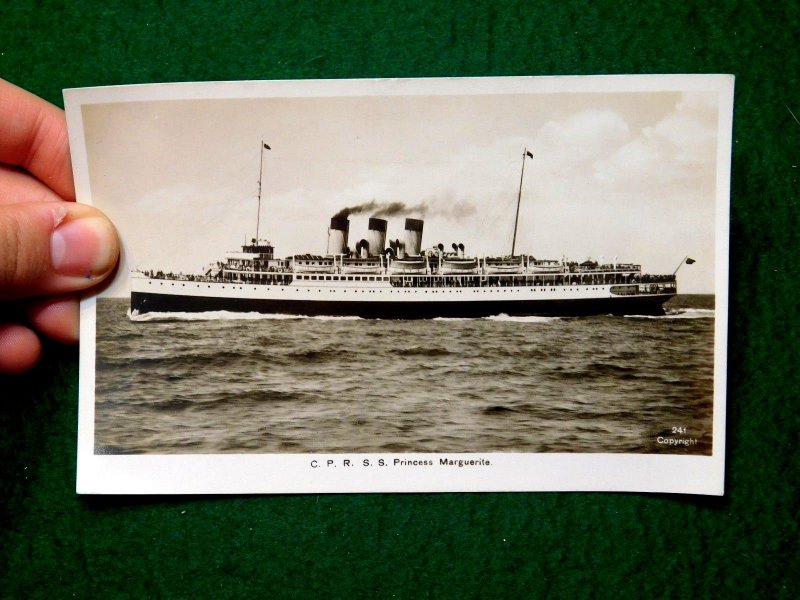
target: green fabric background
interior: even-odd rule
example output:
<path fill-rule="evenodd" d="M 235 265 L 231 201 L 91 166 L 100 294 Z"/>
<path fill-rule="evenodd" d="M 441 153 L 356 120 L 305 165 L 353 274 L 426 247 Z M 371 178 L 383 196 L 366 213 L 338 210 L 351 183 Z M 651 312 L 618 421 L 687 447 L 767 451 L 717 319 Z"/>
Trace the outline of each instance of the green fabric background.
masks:
<path fill-rule="evenodd" d="M 61 105 L 62 87 L 192 80 L 635 73 L 732 73 L 737 76 L 733 158 L 727 488 L 725 498 L 598 493 L 96 498 L 78 497 L 74 494 L 77 408 L 77 350 L 48 346 L 46 361 L 30 376 L 0 379 L 0 596 L 12 598 L 236 598 L 322 595 L 340 597 L 798 597 L 798 365 L 795 352 L 798 329 L 798 175 L 800 160 L 800 117 L 798 40 L 800 13 L 796 2 L 536 2 L 309 2 L 4 2 L 0 7 L 0 76 Z"/>

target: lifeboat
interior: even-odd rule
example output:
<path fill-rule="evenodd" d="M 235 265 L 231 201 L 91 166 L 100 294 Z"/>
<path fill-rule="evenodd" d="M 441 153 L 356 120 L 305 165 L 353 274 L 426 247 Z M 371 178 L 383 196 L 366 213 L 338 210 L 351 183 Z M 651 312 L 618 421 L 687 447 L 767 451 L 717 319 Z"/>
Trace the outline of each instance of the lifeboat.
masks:
<path fill-rule="evenodd" d="M 564 268 L 561 262 L 549 260 L 540 260 L 542 261 L 530 262 L 528 268 L 530 273 L 539 274 L 558 274 L 563 272 Z"/>
<path fill-rule="evenodd" d="M 329 266 L 325 265 L 295 265 L 294 272 L 297 273 L 311 273 L 330 274 L 334 273 L 334 269 L 332 265 Z"/>
<path fill-rule="evenodd" d="M 425 258 L 421 256 L 414 257 L 408 257 L 400 259 L 398 258 L 394 259 L 389 263 L 388 270 L 389 274 L 399 275 L 425 274 L 427 270 L 427 264 Z"/>
<path fill-rule="evenodd" d="M 334 273 L 334 269 L 333 262 L 324 264 L 313 264 L 298 262 L 293 263 L 293 272 L 298 273 L 315 273 L 330 274 Z"/>
<path fill-rule="evenodd" d="M 295 273 L 317 273 L 330 274 L 335 272 L 334 258 L 329 257 L 325 257 L 317 255 L 306 254 L 302 255 L 293 255 L 291 259 L 291 270 Z"/>
<path fill-rule="evenodd" d="M 519 274 L 524 273 L 525 268 L 522 258 L 508 257 L 502 258 L 488 258 L 484 260 L 484 268 L 486 274 Z"/>
<path fill-rule="evenodd" d="M 478 268 L 478 258 L 443 257 L 440 268 L 440 274 L 448 275 L 459 274 L 472 274 L 477 272 Z"/>
<path fill-rule="evenodd" d="M 382 274 L 382 265 L 380 261 L 375 259 L 343 259 L 341 266 L 341 274 Z"/>

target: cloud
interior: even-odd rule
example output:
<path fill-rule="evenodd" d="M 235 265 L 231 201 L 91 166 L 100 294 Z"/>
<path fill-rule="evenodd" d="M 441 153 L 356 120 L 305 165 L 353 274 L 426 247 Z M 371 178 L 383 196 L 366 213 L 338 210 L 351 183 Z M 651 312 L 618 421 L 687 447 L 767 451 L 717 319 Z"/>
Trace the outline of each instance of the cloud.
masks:
<path fill-rule="evenodd" d="M 708 94 L 684 94 L 672 112 L 653 125 L 645 127 L 606 158 L 600 158 L 593 164 L 594 176 L 597 181 L 608 186 L 639 192 L 657 189 L 675 189 L 699 184 L 703 181 L 714 181 L 707 176 L 714 170 L 716 154 L 715 150 L 717 141 L 716 130 L 714 97 Z"/>
<path fill-rule="evenodd" d="M 602 110 L 591 109 L 582 111 L 563 121 L 549 121 L 541 129 L 534 142 L 535 159 L 538 164 L 543 162 L 553 174 L 567 171 L 573 176 L 575 170 L 595 162 L 597 158 L 608 155 L 610 149 L 618 148 L 630 139 L 631 131 L 625 119 L 619 114 L 611 110 Z"/>

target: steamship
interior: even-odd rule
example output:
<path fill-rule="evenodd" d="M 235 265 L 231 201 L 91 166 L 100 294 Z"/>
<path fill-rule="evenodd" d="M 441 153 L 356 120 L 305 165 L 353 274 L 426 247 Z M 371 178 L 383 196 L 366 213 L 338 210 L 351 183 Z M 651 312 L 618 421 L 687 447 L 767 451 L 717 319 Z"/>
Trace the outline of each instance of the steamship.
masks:
<path fill-rule="evenodd" d="M 387 240 L 388 220 L 374 216 L 369 218 L 367 235 L 350 246 L 350 216 L 345 212 L 330 218 L 327 253 L 276 257 L 273 244 L 257 236 L 198 275 L 183 275 L 150 270 L 132 272 L 131 313 L 228 311 L 309 316 L 351 316 L 386 319 L 413 319 L 442 317 L 473 318 L 504 314 L 511 316 L 580 316 L 589 315 L 664 314 L 663 304 L 677 293 L 676 274 L 654 275 L 643 273 L 639 264 L 586 261 L 549 260 L 515 252 L 516 226 L 510 255 L 484 257 L 470 256 L 463 243 L 423 245 L 424 220 L 406 217 L 402 238 Z M 526 158 L 532 158 L 532 152 L 524 150 L 517 207 L 517 220 Z M 262 142 L 262 166 L 264 149 L 272 149 Z M 259 179 L 259 216 L 261 196 Z"/>

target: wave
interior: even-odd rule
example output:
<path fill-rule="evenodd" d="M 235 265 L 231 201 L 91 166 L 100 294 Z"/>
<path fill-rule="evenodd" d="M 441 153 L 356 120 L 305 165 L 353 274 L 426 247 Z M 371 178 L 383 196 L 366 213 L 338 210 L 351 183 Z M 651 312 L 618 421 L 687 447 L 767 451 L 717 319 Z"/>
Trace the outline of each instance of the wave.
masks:
<path fill-rule="evenodd" d="M 178 412 L 190 409 L 206 411 L 213 410 L 226 405 L 240 406 L 263 403 L 273 403 L 290 401 L 295 402 L 305 400 L 305 395 L 299 392 L 285 391 L 266 389 L 268 390 L 256 390 L 242 391 L 209 397 L 203 394 L 191 396 L 177 395 L 171 398 L 163 399 L 156 402 L 148 402 L 140 405 L 151 410 L 166 412 Z"/>
<path fill-rule="evenodd" d="M 488 347 L 484 346 L 485 354 L 489 356 L 498 356 L 518 358 L 530 360 L 550 359 L 554 356 L 551 350 L 545 350 L 541 348 L 533 347 L 522 347 L 516 344 L 511 346 Z"/>
<path fill-rule="evenodd" d="M 195 405 L 195 401 L 189 398 L 179 397 L 168 399 L 153 403 L 150 406 L 151 409 L 159 411 L 176 412 L 185 410 Z"/>
<path fill-rule="evenodd" d="M 484 408 L 481 413 L 485 415 L 499 415 L 518 412 L 516 409 L 509 407 L 501 405 L 495 405 Z"/>
<path fill-rule="evenodd" d="M 636 371 L 636 369 L 629 366 L 611 363 L 601 362 L 593 362 L 587 366 L 587 370 L 594 373 L 602 375 L 616 375 L 632 373 Z"/>
<path fill-rule="evenodd" d="M 295 361 L 306 361 L 313 362 L 323 360 L 338 358 L 342 357 L 345 351 L 345 350 L 339 347 L 333 347 L 316 350 L 311 349 L 307 350 L 290 352 L 284 356 L 288 359 Z"/>
<path fill-rule="evenodd" d="M 669 310 L 666 316 L 668 318 L 680 318 L 684 319 L 705 318 L 715 318 L 715 310 L 713 309 L 685 308 L 687 309 L 677 309 Z"/>
<path fill-rule="evenodd" d="M 190 368 L 201 368 L 222 367 L 246 360 L 263 361 L 268 357 L 262 350 L 228 351 L 221 351 L 215 350 L 210 352 L 206 352 L 179 354 L 172 353 L 159 356 L 141 356 L 98 359 L 96 365 L 96 369 L 109 369 L 116 368 L 129 369 L 135 367 L 148 368 L 161 366 L 171 368 L 183 367 Z M 170 376 L 175 376 L 171 372 Z"/>
<path fill-rule="evenodd" d="M 474 321 L 487 320 L 505 322 L 548 322 L 557 320 L 561 317 L 534 316 L 511 316 L 502 312 L 501 314 L 484 317 L 436 317 L 430 320 L 436 321 L 447 322 Z"/>
<path fill-rule="evenodd" d="M 452 321 L 450 322 L 465 321 L 472 321 L 478 319 L 467 317 L 435 317 L 430 320 L 435 321 L 441 321 L 445 322 Z"/>
<path fill-rule="evenodd" d="M 560 320 L 560 317 L 536 316 L 510 316 L 504 313 L 501 314 L 487 317 L 485 319 L 490 321 L 509 322 L 534 323 L 546 323 Z"/>
<path fill-rule="evenodd" d="M 356 316 L 328 316 L 324 315 L 310 316 L 301 316 L 281 315 L 285 318 L 306 319 L 310 319 L 324 321 L 340 321 L 361 320 L 365 320 L 364 318 Z"/>
<path fill-rule="evenodd" d="M 300 391 L 286 391 L 271 389 L 251 389 L 253 390 L 240 391 L 212 399 L 201 404 L 199 408 L 204 409 L 210 409 L 216 406 L 230 404 L 236 406 L 240 406 L 250 404 L 288 402 L 295 402 L 307 400 L 310 396 Z"/>
<path fill-rule="evenodd" d="M 669 309 L 666 315 L 625 315 L 626 318 L 645 319 L 684 319 L 715 318 L 715 309 L 682 308 L 680 309 Z"/>
<path fill-rule="evenodd" d="M 639 379 L 639 374 L 636 368 L 624 365 L 604 362 L 593 362 L 580 368 L 570 368 L 559 366 L 550 369 L 549 375 L 557 379 L 577 380 L 596 379 L 614 378 L 626 380 Z"/>
<path fill-rule="evenodd" d="M 437 347 L 431 348 L 426 348 L 418 346 L 413 346 L 408 348 L 404 348 L 393 351 L 393 354 L 400 356 L 427 356 L 431 357 L 436 356 L 444 356 L 452 354 L 450 351 L 444 348 Z"/>
<path fill-rule="evenodd" d="M 302 319 L 327 320 L 358 320 L 362 318 L 355 316 L 312 316 L 281 314 L 268 314 L 253 312 L 214 311 L 198 312 L 150 312 L 142 314 L 128 309 L 127 315 L 132 322 L 169 322 L 192 321 L 209 321 L 226 320 L 230 321 L 241 320 L 298 320 Z"/>

